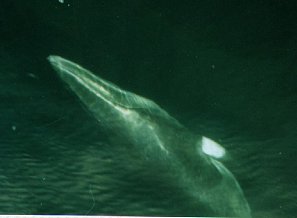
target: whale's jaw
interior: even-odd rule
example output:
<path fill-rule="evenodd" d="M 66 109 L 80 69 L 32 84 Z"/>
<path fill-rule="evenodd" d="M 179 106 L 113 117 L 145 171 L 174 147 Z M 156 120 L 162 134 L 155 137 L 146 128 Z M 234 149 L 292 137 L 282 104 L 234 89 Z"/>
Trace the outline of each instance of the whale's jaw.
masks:
<path fill-rule="evenodd" d="M 117 86 L 93 74 L 86 69 L 70 61 L 58 56 L 49 56 L 48 59 L 61 78 L 79 98 L 98 121 L 105 127 L 115 133 L 120 133 L 121 138 L 136 146 L 133 148 L 143 151 L 143 154 L 149 152 L 155 156 L 160 157 L 159 161 L 166 161 L 168 169 L 172 171 L 174 175 L 180 175 L 175 179 L 184 186 L 186 191 L 204 204 L 208 205 L 218 216 L 229 216 L 250 217 L 250 210 L 247 202 L 238 183 L 230 171 L 222 164 L 213 157 L 223 155 L 225 151 L 213 142 L 200 136 L 198 143 L 194 143 L 197 137 L 187 131 L 179 122 L 169 115 L 166 111 L 150 100 L 127 91 L 121 89 Z M 203 148 L 203 143 L 208 146 Z"/>

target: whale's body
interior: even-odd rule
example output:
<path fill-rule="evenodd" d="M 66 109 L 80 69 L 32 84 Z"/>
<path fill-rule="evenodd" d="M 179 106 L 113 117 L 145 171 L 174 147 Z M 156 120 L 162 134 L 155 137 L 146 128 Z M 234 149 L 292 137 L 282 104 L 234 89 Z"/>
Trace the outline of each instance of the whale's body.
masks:
<path fill-rule="evenodd" d="M 205 137 L 192 134 L 175 119 L 151 100 L 145 98 L 121 89 L 115 85 L 102 79 L 80 66 L 70 61 L 58 56 L 49 56 L 48 59 L 63 81 L 68 84 L 71 89 L 79 98 L 93 115 L 101 124 L 104 128 L 131 144 L 144 155 L 147 155 L 155 161 L 167 162 L 167 168 L 178 174 L 177 183 L 184 187 L 186 192 L 197 200 L 197 204 L 204 205 L 210 209 L 215 216 L 229 216 L 250 217 L 250 211 L 249 206 L 238 183 L 230 171 L 220 162 L 215 157 L 225 154 L 223 148 L 211 140 Z"/>

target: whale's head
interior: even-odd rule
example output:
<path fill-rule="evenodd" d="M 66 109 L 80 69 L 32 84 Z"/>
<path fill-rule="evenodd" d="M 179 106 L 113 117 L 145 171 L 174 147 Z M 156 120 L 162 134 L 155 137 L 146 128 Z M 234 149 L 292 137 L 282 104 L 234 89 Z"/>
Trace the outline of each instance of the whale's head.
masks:
<path fill-rule="evenodd" d="M 80 99 L 86 106 L 96 117 L 101 122 L 111 124 L 117 122 L 126 123 L 131 126 L 134 122 L 139 122 L 139 114 L 142 114 L 141 118 L 151 119 L 166 120 L 177 127 L 181 127 L 178 121 L 173 118 L 164 110 L 154 102 L 146 98 L 124 90 L 120 88 L 116 85 L 103 79 L 77 64 L 59 56 L 52 55 L 47 58 L 51 64 L 58 73 L 61 78 Z"/>
<path fill-rule="evenodd" d="M 174 134 L 169 132 L 183 131 L 184 127 L 164 110 L 154 102 L 146 98 L 122 89 L 110 82 L 103 79 L 77 64 L 59 56 L 49 56 L 48 60 L 61 78 L 79 98 L 83 102 L 87 109 L 99 122 L 105 129 L 112 132 L 113 137 L 118 136 L 128 142 L 143 148 L 159 149 L 163 152 L 168 153 L 168 143 L 164 143 L 166 136 Z"/>

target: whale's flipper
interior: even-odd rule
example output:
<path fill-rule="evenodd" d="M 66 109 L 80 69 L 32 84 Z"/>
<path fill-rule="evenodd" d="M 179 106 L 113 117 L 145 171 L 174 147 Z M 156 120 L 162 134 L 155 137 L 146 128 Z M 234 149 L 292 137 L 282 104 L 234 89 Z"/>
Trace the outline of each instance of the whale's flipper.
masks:
<path fill-rule="evenodd" d="M 118 134 L 122 139 L 130 143 L 144 156 L 148 154 L 156 161 L 160 161 L 161 165 L 166 167 L 180 187 L 199 204 L 205 205 L 214 215 L 223 216 L 250 217 L 250 209 L 241 189 L 235 178 L 229 170 L 221 163 L 213 158 L 221 158 L 225 153 L 225 149 L 212 140 L 205 137 L 193 135 L 175 119 L 153 101 L 124 90 L 115 85 L 96 76 L 89 71 L 78 65 L 70 61 L 58 56 L 49 56 L 48 59 L 61 78 L 80 99 L 92 113 L 100 123 L 114 134 Z"/>

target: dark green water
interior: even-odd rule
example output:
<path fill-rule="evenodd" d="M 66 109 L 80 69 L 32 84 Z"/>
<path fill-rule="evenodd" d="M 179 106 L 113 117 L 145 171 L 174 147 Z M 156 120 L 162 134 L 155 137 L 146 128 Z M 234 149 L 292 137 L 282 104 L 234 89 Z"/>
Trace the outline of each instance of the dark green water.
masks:
<path fill-rule="evenodd" d="M 0 214 L 95 214 L 193 216 L 200 215 L 195 203 L 166 172 L 162 166 L 148 162 L 124 142 L 110 143 L 111 136 L 102 130 L 98 124 L 71 92 L 65 88 L 46 60 L 47 55 L 56 54 L 75 61 L 124 88 L 154 100 L 194 133 L 205 135 L 217 141 L 227 149 L 228 155 L 224 163 L 234 174 L 241 186 L 250 205 L 253 217 L 295 217 L 297 202 L 296 172 L 297 142 L 297 63 L 297 24 L 296 3 L 292 1 L 144 1 L 65 0 L 63 5 L 57 0 L 12 1 L 4 0 L 0 3 L 0 189 Z"/>

